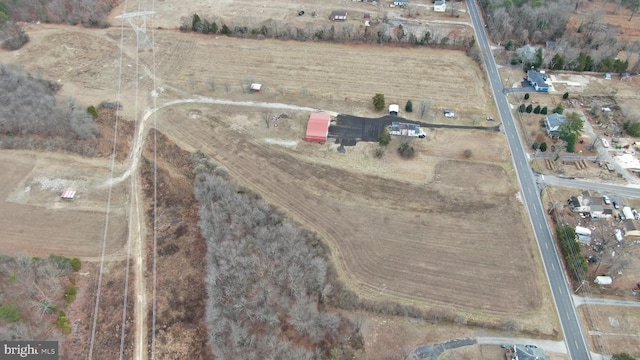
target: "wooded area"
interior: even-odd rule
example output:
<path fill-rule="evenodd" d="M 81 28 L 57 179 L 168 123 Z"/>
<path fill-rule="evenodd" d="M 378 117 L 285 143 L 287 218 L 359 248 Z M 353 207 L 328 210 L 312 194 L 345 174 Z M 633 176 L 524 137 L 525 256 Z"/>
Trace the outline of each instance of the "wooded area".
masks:
<path fill-rule="evenodd" d="M 5 256 L 0 256 L 0 341 L 55 340 L 64 341 L 63 334 L 67 334 L 73 329 L 64 311 L 75 299 L 76 291 L 74 275 L 82 266 L 77 258 L 71 259 L 60 256 L 52 255 L 48 258 L 44 259 L 25 257 L 12 258 Z"/>
<path fill-rule="evenodd" d="M 336 358 L 351 358 L 363 346 L 358 327 L 335 311 L 326 307 L 327 298 L 331 296 L 333 287 L 327 280 L 328 264 L 328 250 L 315 235 L 303 231 L 285 219 L 259 197 L 241 190 L 219 169 L 201 157 L 197 166 L 194 193 L 200 205 L 200 227 L 208 247 L 207 262 L 207 322 L 212 347 L 216 358 L 223 359 L 314 359 L 321 355 Z"/>
<path fill-rule="evenodd" d="M 63 98 L 56 95 L 61 85 L 53 81 L 33 76 L 14 66 L 0 65 L 0 134 L 6 137 L 33 135 L 38 135 L 46 137 L 61 137 L 69 139 L 90 139 L 95 138 L 98 132 L 94 120 L 90 114 L 70 97 Z"/>
<path fill-rule="evenodd" d="M 106 20 L 107 15 L 117 4 L 118 0 L 23 0 L 19 1 L 8 1 L 0 2 L 0 7 L 3 5 L 10 19 L 15 22 L 34 22 L 38 21 L 52 23 L 66 23 L 72 25 L 80 24 L 91 27 L 108 27 L 109 23 Z"/>
<path fill-rule="evenodd" d="M 528 59 L 523 59 L 520 55 L 516 56 L 524 65 L 561 70 L 613 72 L 623 72 L 630 66 L 632 71 L 640 70 L 640 61 L 630 65 L 628 61 L 631 54 L 640 52 L 640 40 L 620 37 L 620 29 L 614 24 L 607 23 L 603 18 L 606 13 L 605 6 L 587 10 L 583 10 L 587 5 L 576 0 L 561 0 L 543 3 L 537 0 L 481 0 L 488 28 L 494 41 L 504 44 L 506 50 L 512 50 L 528 44 L 545 47 L 544 60 L 537 64 Z M 615 12 L 626 10 L 633 16 L 638 10 L 640 0 L 615 0 Z M 572 16 L 578 17 L 578 26 L 575 30 L 568 26 Z M 624 58 L 617 58 L 622 51 L 628 53 Z"/>

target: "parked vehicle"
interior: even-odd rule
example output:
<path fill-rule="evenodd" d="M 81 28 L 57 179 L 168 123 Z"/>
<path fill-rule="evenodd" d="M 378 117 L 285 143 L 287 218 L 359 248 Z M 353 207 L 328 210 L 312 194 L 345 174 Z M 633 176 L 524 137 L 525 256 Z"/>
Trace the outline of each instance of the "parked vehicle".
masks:
<path fill-rule="evenodd" d="M 602 138 L 604 139 L 601 139 L 601 144 L 602 142 L 603 147 L 607 148 L 611 146 L 610 145 L 609 143 L 606 139 Z"/>
<path fill-rule="evenodd" d="M 612 204 L 613 205 L 615 209 L 620 209 L 620 205 L 615 201 L 613 201 Z"/>
<path fill-rule="evenodd" d="M 450 118 L 455 116 L 455 113 L 453 111 L 449 110 L 444 110 L 444 116 L 446 117 L 450 117 Z"/>
<path fill-rule="evenodd" d="M 604 194 L 603 199 L 604 203 L 607 205 L 611 205 L 611 201 L 609 197 L 605 195 Z"/>
<path fill-rule="evenodd" d="M 495 118 L 493 117 L 487 117 L 487 121 L 495 121 Z"/>

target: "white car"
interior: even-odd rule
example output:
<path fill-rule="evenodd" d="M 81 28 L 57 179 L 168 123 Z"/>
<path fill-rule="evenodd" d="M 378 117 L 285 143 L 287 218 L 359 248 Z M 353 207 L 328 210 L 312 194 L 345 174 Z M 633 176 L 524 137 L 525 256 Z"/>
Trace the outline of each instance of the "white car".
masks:
<path fill-rule="evenodd" d="M 444 116 L 450 118 L 455 116 L 454 112 L 453 112 L 449 110 L 445 110 L 444 112 Z"/>
<path fill-rule="evenodd" d="M 610 205 L 611 203 L 611 201 L 609 197 L 605 195 L 603 196 L 603 200 L 606 205 Z"/>
<path fill-rule="evenodd" d="M 603 146 L 603 147 L 608 148 L 610 145 L 608 141 L 607 140 L 603 138 L 602 140 L 601 138 L 601 142 Z"/>

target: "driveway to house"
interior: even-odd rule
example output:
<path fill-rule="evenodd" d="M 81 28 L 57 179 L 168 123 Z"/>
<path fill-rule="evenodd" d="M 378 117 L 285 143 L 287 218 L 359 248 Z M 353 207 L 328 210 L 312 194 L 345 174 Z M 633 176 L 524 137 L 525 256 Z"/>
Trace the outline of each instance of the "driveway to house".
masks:
<path fill-rule="evenodd" d="M 600 305 L 615 306 L 636 307 L 640 307 L 640 300 L 617 300 L 613 299 L 591 298 L 587 298 L 575 295 L 573 295 L 574 302 L 576 306 L 585 305 Z"/>

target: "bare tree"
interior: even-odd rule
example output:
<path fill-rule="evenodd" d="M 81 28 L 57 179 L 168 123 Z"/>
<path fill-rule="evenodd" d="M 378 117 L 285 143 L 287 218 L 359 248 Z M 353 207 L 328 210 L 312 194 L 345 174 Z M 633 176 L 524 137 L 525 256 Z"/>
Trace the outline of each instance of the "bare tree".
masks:
<path fill-rule="evenodd" d="M 432 101 L 428 99 L 423 99 L 422 101 L 421 99 L 419 114 L 420 118 L 424 118 L 426 115 L 430 110 L 432 105 Z"/>

